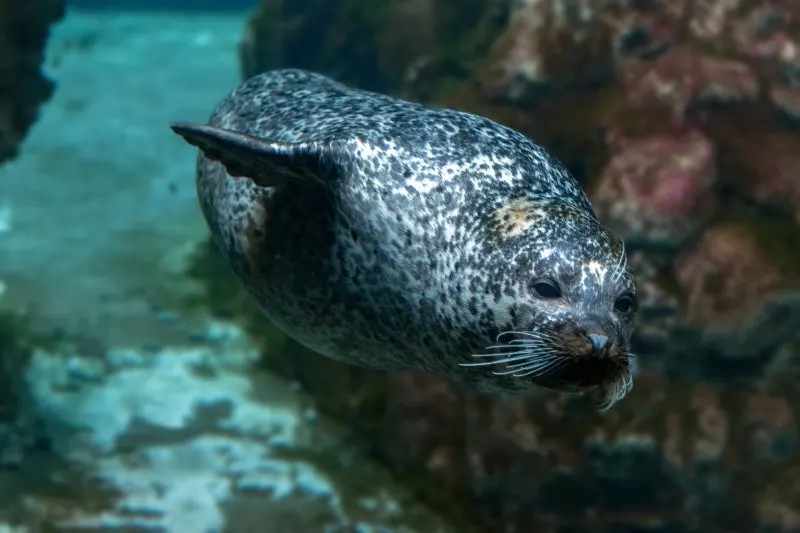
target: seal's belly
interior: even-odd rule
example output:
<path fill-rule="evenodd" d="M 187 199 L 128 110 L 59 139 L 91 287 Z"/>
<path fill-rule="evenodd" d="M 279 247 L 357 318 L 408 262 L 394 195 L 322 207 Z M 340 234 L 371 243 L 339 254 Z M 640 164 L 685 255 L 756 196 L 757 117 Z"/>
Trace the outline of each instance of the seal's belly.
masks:
<path fill-rule="evenodd" d="M 350 229 L 342 227 L 330 202 L 312 191 L 268 190 L 254 186 L 249 180 L 229 177 L 217 164 L 209 162 L 199 168 L 198 181 L 203 212 L 216 241 L 231 267 L 271 321 L 291 337 L 322 355 L 356 365 L 387 370 L 413 368 L 414 364 L 402 340 L 396 337 L 398 330 L 384 323 L 379 312 L 367 303 L 363 295 L 364 286 L 355 284 L 362 272 L 355 272 L 356 265 L 345 256 L 353 242 L 342 242 L 352 238 Z M 395 315 L 402 303 L 389 300 L 386 304 Z"/>
<path fill-rule="evenodd" d="M 389 370 L 406 370 L 415 366 L 404 343 L 400 343 L 383 323 L 380 317 L 344 280 L 336 262 L 336 246 L 312 251 L 299 247 L 284 254 L 276 254 L 262 258 L 272 263 L 265 270 L 251 275 L 244 279 L 245 288 L 255 297 L 263 311 L 274 324 L 295 340 L 322 355 L 354 365 Z"/>

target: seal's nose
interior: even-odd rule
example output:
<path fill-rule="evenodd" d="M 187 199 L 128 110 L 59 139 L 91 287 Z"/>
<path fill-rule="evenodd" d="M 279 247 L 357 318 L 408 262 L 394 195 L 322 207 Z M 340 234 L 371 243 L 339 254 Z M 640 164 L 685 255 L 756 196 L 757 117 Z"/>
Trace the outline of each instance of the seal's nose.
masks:
<path fill-rule="evenodd" d="M 599 334 L 590 334 L 586 336 L 591 342 L 595 352 L 595 354 L 601 354 L 607 349 L 610 344 L 610 340 L 607 336 Z"/>

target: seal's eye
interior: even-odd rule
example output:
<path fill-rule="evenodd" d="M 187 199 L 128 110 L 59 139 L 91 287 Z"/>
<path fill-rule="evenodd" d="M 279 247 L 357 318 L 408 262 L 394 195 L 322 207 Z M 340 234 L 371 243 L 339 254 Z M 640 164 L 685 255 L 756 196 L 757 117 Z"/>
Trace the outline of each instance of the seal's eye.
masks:
<path fill-rule="evenodd" d="M 632 296 L 626 294 L 621 296 L 615 301 L 614 306 L 615 311 L 621 314 L 628 314 L 634 310 L 635 304 Z"/>
<path fill-rule="evenodd" d="M 561 291 L 558 285 L 553 281 L 549 279 L 537 279 L 533 285 L 533 292 L 539 297 L 545 299 L 553 299 L 561 297 Z"/>

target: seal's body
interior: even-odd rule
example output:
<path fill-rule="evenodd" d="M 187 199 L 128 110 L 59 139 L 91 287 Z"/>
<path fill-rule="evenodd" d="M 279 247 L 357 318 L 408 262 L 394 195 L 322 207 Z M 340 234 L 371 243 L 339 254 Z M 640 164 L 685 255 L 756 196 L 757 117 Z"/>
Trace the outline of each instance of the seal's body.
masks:
<path fill-rule="evenodd" d="M 626 394 L 632 384 L 632 357 L 627 348 L 636 309 L 636 287 L 628 270 L 623 244 L 600 225 L 584 193 L 562 165 L 521 134 L 482 117 L 451 110 L 435 109 L 347 87 L 321 75 L 289 68 L 253 76 L 219 104 L 207 125 L 173 124 L 174 130 L 199 149 L 197 184 L 202 210 L 215 239 L 236 273 L 270 319 L 293 338 L 321 354 L 356 365 L 388 370 L 421 370 L 443 374 L 478 391 L 520 393 L 536 385 L 567 390 L 597 390 L 607 406 Z"/>

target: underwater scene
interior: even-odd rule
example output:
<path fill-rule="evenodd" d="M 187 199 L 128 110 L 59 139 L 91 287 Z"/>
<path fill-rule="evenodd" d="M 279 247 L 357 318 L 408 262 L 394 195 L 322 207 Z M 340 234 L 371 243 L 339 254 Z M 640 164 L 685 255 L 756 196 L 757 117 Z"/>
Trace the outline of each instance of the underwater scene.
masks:
<path fill-rule="evenodd" d="M 0 533 L 800 533 L 800 0 L 0 0 Z"/>

